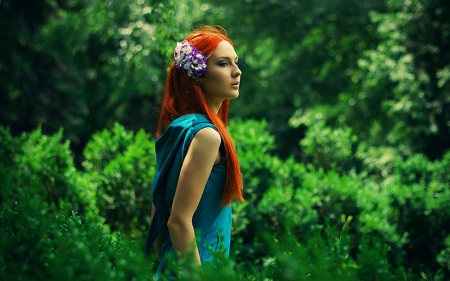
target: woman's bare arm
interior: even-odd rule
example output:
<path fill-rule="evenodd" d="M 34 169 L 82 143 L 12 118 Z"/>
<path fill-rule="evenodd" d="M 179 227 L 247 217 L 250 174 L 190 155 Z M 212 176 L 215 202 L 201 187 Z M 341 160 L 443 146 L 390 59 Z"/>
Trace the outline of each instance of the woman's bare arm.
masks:
<path fill-rule="evenodd" d="M 175 194 L 170 217 L 167 224 L 173 245 L 176 253 L 180 253 L 180 257 L 185 257 L 189 249 L 193 246 L 195 250 L 194 255 L 196 261 L 201 264 L 200 258 L 195 238 L 195 234 L 192 219 L 200 201 L 206 184 L 217 156 L 221 140 L 220 134 L 212 128 L 207 127 L 201 130 L 196 134 L 191 143 L 181 169 L 177 187 Z"/>

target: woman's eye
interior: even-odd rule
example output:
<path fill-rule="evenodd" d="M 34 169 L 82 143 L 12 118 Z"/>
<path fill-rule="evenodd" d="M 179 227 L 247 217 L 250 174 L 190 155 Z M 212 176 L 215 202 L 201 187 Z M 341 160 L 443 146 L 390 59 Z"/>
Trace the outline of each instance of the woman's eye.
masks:
<path fill-rule="evenodd" d="M 239 63 L 239 61 L 235 61 L 235 64 L 238 65 Z"/>
<path fill-rule="evenodd" d="M 227 62 L 223 61 L 221 63 L 220 61 L 218 65 L 221 66 L 226 66 L 229 64 Z"/>

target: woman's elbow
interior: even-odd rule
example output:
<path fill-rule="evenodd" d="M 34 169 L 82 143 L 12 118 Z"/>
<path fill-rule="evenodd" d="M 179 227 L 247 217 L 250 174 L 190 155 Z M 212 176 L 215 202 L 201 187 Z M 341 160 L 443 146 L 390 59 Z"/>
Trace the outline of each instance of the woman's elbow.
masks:
<path fill-rule="evenodd" d="M 177 232 L 182 231 L 182 232 L 191 227 L 192 227 L 192 222 L 188 220 L 181 217 L 171 215 L 167 223 L 167 227 L 170 233 Z"/>

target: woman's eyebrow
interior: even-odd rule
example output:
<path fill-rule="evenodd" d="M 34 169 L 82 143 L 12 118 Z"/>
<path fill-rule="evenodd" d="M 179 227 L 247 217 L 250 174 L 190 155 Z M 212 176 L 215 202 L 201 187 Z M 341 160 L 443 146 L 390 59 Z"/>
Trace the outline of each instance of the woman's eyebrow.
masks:
<path fill-rule="evenodd" d="M 231 57 L 226 56 L 222 56 L 215 59 L 217 60 L 222 59 L 226 59 L 231 60 Z M 236 56 L 235 59 L 236 61 L 238 58 L 238 56 Z"/>

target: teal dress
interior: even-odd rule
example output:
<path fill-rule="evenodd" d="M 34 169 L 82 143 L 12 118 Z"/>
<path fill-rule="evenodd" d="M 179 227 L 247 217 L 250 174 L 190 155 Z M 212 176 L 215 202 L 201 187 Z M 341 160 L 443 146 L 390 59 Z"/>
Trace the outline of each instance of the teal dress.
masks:
<path fill-rule="evenodd" d="M 153 203 L 157 209 L 152 220 L 146 243 L 145 252 L 148 255 L 155 239 L 160 233 L 162 238 L 161 259 L 157 271 L 158 276 L 170 255 L 174 255 L 174 250 L 167 227 L 167 222 L 169 218 L 182 164 L 190 144 L 196 133 L 200 130 L 207 127 L 216 128 L 203 114 L 187 114 L 173 120 L 160 137 L 156 141 L 157 170 L 154 178 L 152 187 Z M 198 206 L 193 217 L 193 225 L 196 232 L 197 244 L 202 264 L 212 261 L 214 257 L 211 251 L 224 250 L 229 257 L 232 218 L 231 217 L 231 206 L 221 206 L 221 200 L 226 178 L 226 162 L 222 161 L 214 165 Z"/>

